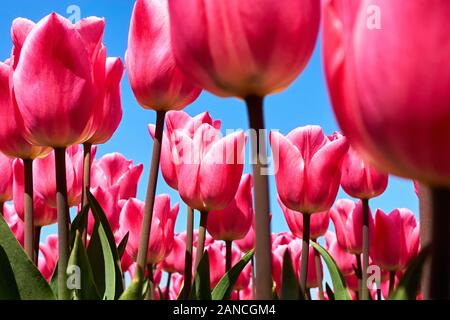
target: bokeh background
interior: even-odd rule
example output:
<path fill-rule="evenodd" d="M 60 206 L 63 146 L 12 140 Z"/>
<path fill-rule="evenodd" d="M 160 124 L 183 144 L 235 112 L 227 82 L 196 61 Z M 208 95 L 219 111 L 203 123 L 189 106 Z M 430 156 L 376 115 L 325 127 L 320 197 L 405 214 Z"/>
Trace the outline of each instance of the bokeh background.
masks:
<path fill-rule="evenodd" d="M 25 17 L 37 22 L 52 11 L 56 12 L 70 19 L 76 19 L 78 12 L 82 17 L 97 16 L 106 18 L 106 29 L 104 39 L 109 56 L 119 56 L 124 60 L 127 45 L 129 23 L 134 2 L 133 0 L 85 0 L 81 1 L 51 0 L 17 0 L 13 1 L 2 1 L 0 8 L 0 59 L 5 60 L 11 52 L 10 26 L 15 17 Z M 339 129 L 335 120 L 329 100 L 324 79 L 320 38 L 311 60 L 303 74 L 285 91 L 267 98 L 265 105 L 266 124 L 267 128 L 278 130 L 284 134 L 299 126 L 314 124 L 320 125 L 328 135 Z M 98 147 L 97 158 L 110 152 L 119 152 L 138 163 L 144 163 L 144 170 L 138 189 L 138 197 L 144 200 L 152 146 L 152 141 L 147 130 L 147 124 L 155 122 L 155 113 L 141 108 L 135 100 L 126 74 L 122 83 L 123 118 L 120 126 L 112 139 L 107 143 Z M 208 110 L 213 118 L 222 120 L 224 134 L 226 129 L 248 129 L 246 109 L 242 101 L 234 98 L 221 99 L 204 91 L 199 99 L 184 110 L 192 116 Z M 389 187 L 383 195 L 371 201 L 371 206 L 373 213 L 377 207 L 389 212 L 398 207 L 409 208 L 418 214 L 418 201 L 411 181 L 390 177 Z M 272 225 L 273 232 L 287 231 L 288 227 L 276 200 L 276 190 L 274 178 L 270 177 Z M 178 194 L 166 185 L 161 175 L 158 185 L 157 193 L 168 193 L 174 201 L 180 201 Z M 175 231 L 185 230 L 186 220 L 186 207 L 182 204 Z M 56 226 L 44 227 L 41 242 L 48 234 L 57 232 Z M 245 172 L 251 173 L 251 166 L 246 163 Z M 348 197 L 341 189 L 338 198 Z"/>

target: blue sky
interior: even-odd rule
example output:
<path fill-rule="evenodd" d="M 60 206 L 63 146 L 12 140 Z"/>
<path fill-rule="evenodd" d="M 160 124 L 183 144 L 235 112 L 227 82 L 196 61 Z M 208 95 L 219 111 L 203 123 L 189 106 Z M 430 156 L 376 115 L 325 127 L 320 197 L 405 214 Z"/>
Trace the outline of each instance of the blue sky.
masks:
<path fill-rule="evenodd" d="M 127 47 L 128 29 L 134 0 L 86 0 L 82 1 L 50 0 L 16 0 L 2 3 L 0 11 L 0 59 L 4 60 L 9 56 L 11 48 L 10 25 L 15 17 L 24 17 L 36 21 L 53 11 L 68 17 L 72 14 L 66 11 L 72 5 L 79 6 L 82 17 L 94 15 L 106 18 L 106 28 L 104 42 L 107 47 L 109 56 L 119 56 L 123 58 Z M 285 134 L 297 127 L 312 124 L 321 125 L 327 135 L 338 129 L 329 101 L 323 74 L 320 40 L 308 66 L 301 76 L 286 91 L 266 98 L 266 127 L 279 130 Z M 138 198 L 144 199 L 152 145 L 152 141 L 147 130 L 147 124 L 155 122 L 155 113 L 141 108 L 135 100 L 126 74 L 122 83 L 123 117 L 120 127 L 110 141 L 98 148 L 98 156 L 112 152 L 119 152 L 138 163 L 144 163 L 144 171 L 138 190 Z M 243 102 L 234 98 L 223 99 L 204 92 L 195 103 L 186 108 L 186 112 L 193 115 L 208 110 L 215 119 L 222 119 L 223 129 L 248 129 L 246 111 Z M 388 189 L 382 196 L 371 201 L 371 209 L 381 208 L 386 212 L 398 207 L 409 208 L 418 214 L 418 201 L 410 181 L 391 177 Z M 272 229 L 277 232 L 289 230 L 276 201 L 275 181 L 271 177 L 271 187 Z M 167 186 L 160 176 L 157 193 L 169 193 L 174 201 L 180 201 L 178 194 Z M 182 205 L 177 223 L 177 232 L 185 228 L 186 207 Z M 56 226 L 43 229 L 43 236 L 56 232 Z M 341 190 L 338 197 L 347 197 Z M 251 168 L 246 165 L 245 172 L 251 172 Z"/>

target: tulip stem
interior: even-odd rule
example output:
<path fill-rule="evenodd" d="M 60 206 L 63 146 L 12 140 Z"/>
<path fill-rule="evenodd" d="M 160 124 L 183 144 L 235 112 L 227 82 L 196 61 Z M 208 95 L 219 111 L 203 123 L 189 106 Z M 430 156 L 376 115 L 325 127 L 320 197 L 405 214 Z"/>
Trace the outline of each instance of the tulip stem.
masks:
<path fill-rule="evenodd" d="M 303 218 L 303 223 L 302 246 L 301 260 L 300 281 L 300 286 L 303 292 L 307 292 L 307 277 L 308 265 L 309 251 L 310 229 L 310 215 L 308 214 L 302 214 Z"/>
<path fill-rule="evenodd" d="M 225 241 L 226 249 L 226 272 L 227 272 L 231 269 L 232 265 L 232 241 Z"/>
<path fill-rule="evenodd" d="M 272 289 L 272 269 L 271 246 L 270 208 L 269 193 L 269 186 L 267 170 L 268 166 L 267 161 L 267 152 L 264 120 L 263 97 L 255 96 L 250 96 L 246 98 L 247 109 L 249 118 L 250 127 L 256 135 L 256 142 L 253 135 L 251 150 L 252 154 L 253 171 L 255 219 L 254 223 L 255 227 L 255 239 L 256 279 L 256 298 L 262 300 L 273 300 Z"/>
<path fill-rule="evenodd" d="M 147 300 L 155 300 L 155 287 L 154 283 L 153 266 L 154 265 L 150 264 L 147 266 L 148 278 L 148 287 L 146 297 Z"/>
<path fill-rule="evenodd" d="M 184 282 L 184 294 L 185 294 L 184 298 L 187 300 L 189 299 L 192 283 L 192 263 L 193 237 L 194 215 L 194 210 L 188 206 L 187 211 L 187 225 L 186 244 L 185 259 Z"/>
<path fill-rule="evenodd" d="M 34 261 L 37 266 L 39 254 L 39 248 L 41 232 L 41 226 L 35 226 L 34 231 Z"/>
<path fill-rule="evenodd" d="M 3 216 L 4 216 L 4 202 L 0 202 L 0 215 Z"/>
<path fill-rule="evenodd" d="M 197 270 L 198 266 L 203 255 L 205 245 L 206 229 L 208 216 L 208 212 L 206 211 L 201 211 L 200 225 L 199 227 L 197 245 L 196 253 L 195 266 L 195 270 Z"/>
<path fill-rule="evenodd" d="M 395 280 L 396 272 L 394 271 L 390 271 L 389 274 L 389 292 L 388 296 L 390 296 L 394 289 L 395 284 Z"/>
<path fill-rule="evenodd" d="M 362 263 L 361 286 L 361 300 L 368 300 L 369 296 L 368 295 L 369 293 L 367 283 L 368 276 L 367 272 L 369 264 L 369 217 L 370 213 L 369 206 L 369 199 L 362 199 L 363 211 L 363 259 Z"/>
<path fill-rule="evenodd" d="M 88 202 L 87 193 L 90 189 L 91 158 L 91 154 L 92 144 L 90 143 L 83 143 L 83 170 L 82 193 L 82 208 L 81 212 L 88 206 Z M 84 227 L 82 238 L 85 245 L 87 240 L 87 233 L 88 215 L 86 215 L 84 223 L 85 229 Z"/>
<path fill-rule="evenodd" d="M 168 273 L 167 278 L 166 288 L 165 293 L 165 300 L 169 300 L 170 296 L 169 297 L 170 287 L 171 283 L 172 273 Z"/>
<path fill-rule="evenodd" d="M 323 278 L 321 266 L 321 259 L 320 255 L 318 251 L 314 249 L 314 255 L 316 272 L 317 276 L 318 288 L 319 298 L 320 300 L 324 300 L 323 282 Z M 313 239 L 313 241 L 317 243 L 317 239 Z"/>
<path fill-rule="evenodd" d="M 421 247 L 424 248 L 428 247 L 432 241 L 432 203 L 431 190 L 427 185 L 420 183 L 418 192 L 420 211 L 420 239 Z M 421 290 L 425 299 L 430 299 L 429 294 L 430 293 L 429 286 L 431 279 L 431 262 L 429 258 L 425 262 L 422 273 L 421 284 Z"/>
<path fill-rule="evenodd" d="M 251 264 L 252 272 L 251 270 L 252 290 L 252 299 L 255 300 L 256 298 L 256 294 L 255 271 L 255 261 L 253 256 L 251 260 Z"/>
<path fill-rule="evenodd" d="M 438 187 L 431 188 L 432 204 L 432 232 L 431 255 L 431 267 L 429 293 L 430 299 L 446 300 L 450 299 L 450 217 L 450 188 Z"/>
<path fill-rule="evenodd" d="M 24 244 L 25 252 L 32 261 L 36 261 L 34 259 L 34 220 L 33 193 L 33 160 L 29 159 L 23 159 L 24 169 L 24 230 Z"/>
<path fill-rule="evenodd" d="M 67 286 L 67 270 L 69 255 L 69 211 L 67 193 L 66 168 L 65 159 L 66 148 L 62 147 L 60 148 L 55 148 L 55 163 L 56 179 L 57 201 L 58 236 L 58 249 L 59 253 L 58 268 L 58 296 L 59 300 L 68 300 L 70 297 L 70 293 Z"/>
<path fill-rule="evenodd" d="M 356 269 L 357 275 L 356 273 L 358 280 L 358 299 L 362 300 L 361 299 L 362 280 L 362 267 L 361 254 L 355 254 L 356 261 L 357 265 L 357 271 Z"/>
<path fill-rule="evenodd" d="M 153 146 L 151 165 L 146 195 L 140 239 L 137 260 L 137 264 L 145 274 L 145 269 L 147 262 L 148 249 L 150 238 L 150 233 L 153 215 L 154 203 L 155 199 L 160 159 L 161 149 L 163 134 L 165 115 L 165 111 L 157 111 L 156 116 L 156 125 L 155 136 Z"/>

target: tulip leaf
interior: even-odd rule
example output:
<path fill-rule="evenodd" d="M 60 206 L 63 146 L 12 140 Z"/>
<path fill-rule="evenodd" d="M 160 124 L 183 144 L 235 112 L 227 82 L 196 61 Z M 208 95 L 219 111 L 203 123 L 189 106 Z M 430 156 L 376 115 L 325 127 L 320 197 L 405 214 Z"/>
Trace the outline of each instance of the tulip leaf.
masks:
<path fill-rule="evenodd" d="M 126 246 L 128 242 L 129 234 L 129 232 L 128 231 L 124 237 L 123 237 L 121 241 L 117 247 L 118 254 L 120 259 L 122 259 L 125 252 Z"/>
<path fill-rule="evenodd" d="M 143 290 L 144 284 L 143 273 L 140 267 L 136 265 L 136 268 L 133 279 L 132 279 L 130 284 L 127 289 L 123 292 L 119 299 L 120 300 L 143 300 L 144 296 Z"/>
<path fill-rule="evenodd" d="M 68 263 L 68 284 L 71 283 L 75 289 L 72 290 L 73 300 L 99 300 L 100 296 L 96 287 L 94 280 L 93 272 L 82 239 L 81 233 L 77 230 L 74 244 Z M 71 279 L 70 270 L 73 270 L 73 279 Z"/>
<path fill-rule="evenodd" d="M 21 300 L 55 300 L 56 298 L 52 290 L 47 282 L 33 263 L 27 256 L 2 216 L 0 214 L 0 245 L 3 249 L 15 278 L 15 282 L 19 292 Z M 8 277 L 0 273 L 0 277 Z"/>
<path fill-rule="evenodd" d="M 123 291 L 123 275 L 121 269 L 119 254 L 116 246 L 115 239 L 107 218 L 102 208 L 91 192 L 87 191 L 88 202 L 94 216 L 95 221 L 94 230 L 89 243 L 88 254 L 93 269 L 96 276 L 96 282 L 99 287 L 100 293 L 104 292 L 103 298 L 107 300 L 113 300 L 119 298 Z M 104 287 L 100 284 L 104 283 Z"/>
<path fill-rule="evenodd" d="M 79 231 L 82 235 L 86 228 L 87 216 L 89 212 L 89 207 L 85 207 L 76 215 L 71 224 L 70 236 L 70 240 L 71 246 L 73 246 L 76 236 L 77 231 Z"/>
<path fill-rule="evenodd" d="M 17 286 L 13 271 L 9 262 L 8 257 L 5 251 L 1 245 L 0 248 L 0 300 L 20 300 L 20 295 L 19 290 Z"/>
<path fill-rule="evenodd" d="M 321 255 L 325 262 L 329 271 L 334 291 L 334 296 L 336 300 L 352 300 L 350 295 L 347 289 L 346 284 L 344 278 L 335 261 L 329 253 L 321 246 L 317 243 L 313 241 L 310 242 L 314 249 Z"/>
<path fill-rule="evenodd" d="M 420 254 L 410 263 L 405 273 L 396 288 L 389 297 L 389 300 L 416 300 L 418 292 L 419 292 L 422 275 L 424 265 L 430 253 L 430 247 L 428 246 L 421 250 Z"/>
<path fill-rule="evenodd" d="M 55 268 L 50 281 L 50 285 L 56 297 L 58 296 L 58 261 L 55 266 Z"/>
<path fill-rule="evenodd" d="M 193 284 L 190 298 L 198 300 L 211 300 L 210 274 L 209 257 L 208 252 L 205 252 L 202 257 L 198 265 L 197 270 L 195 276 L 194 284 Z"/>
<path fill-rule="evenodd" d="M 252 258 L 254 254 L 254 248 L 245 254 L 238 263 L 231 268 L 221 279 L 212 292 L 212 300 L 226 300 L 230 298 L 233 288 L 239 277 L 242 271 Z"/>
<path fill-rule="evenodd" d="M 304 300 L 305 296 L 301 289 L 296 275 L 294 271 L 291 256 L 289 250 L 285 250 L 283 261 L 282 277 L 281 294 L 281 300 Z"/>

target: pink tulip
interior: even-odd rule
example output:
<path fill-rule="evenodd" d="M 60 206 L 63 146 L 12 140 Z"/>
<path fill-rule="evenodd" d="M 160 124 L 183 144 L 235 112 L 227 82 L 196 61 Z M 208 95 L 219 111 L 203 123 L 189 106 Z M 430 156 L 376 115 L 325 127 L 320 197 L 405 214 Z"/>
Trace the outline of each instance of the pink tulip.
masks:
<path fill-rule="evenodd" d="M 273 1 L 263 0 L 231 1 L 223 2 L 203 0 L 169 0 L 169 5 L 172 40 L 176 59 L 183 71 L 200 86 L 219 96 L 238 96 L 244 98 L 251 95 L 262 96 L 279 91 L 290 85 L 305 67 L 314 49 L 319 26 L 320 14 L 320 3 L 315 0 L 295 0 Z"/>
<path fill-rule="evenodd" d="M 286 137 L 273 130 L 270 135 L 270 141 L 276 170 L 275 177 L 279 197 L 287 208 L 306 214 L 316 213 L 328 210 L 332 205 L 336 197 L 339 187 L 341 175 L 340 170 L 341 163 L 348 149 L 348 143 L 345 137 L 335 135 L 327 138 L 319 126 L 308 126 L 298 128 L 290 132 Z"/>
<path fill-rule="evenodd" d="M 193 250 L 197 249 L 195 248 L 197 244 L 198 238 L 198 229 L 195 229 L 193 232 Z M 210 235 L 206 234 L 205 237 L 205 246 L 207 246 L 215 242 L 213 238 Z M 186 242 L 186 231 L 182 231 L 178 236 L 183 242 Z"/>
<path fill-rule="evenodd" d="M 206 251 L 208 252 L 210 264 L 210 282 L 211 288 L 214 288 L 219 282 L 226 272 L 226 249 L 223 242 L 217 241 L 207 246 Z M 240 275 L 234 287 L 237 291 L 245 288 L 249 285 L 251 277 L 251 265 L 248 263 Z M 232 266 L 233 266 L 240 261 L 242 254 L 239 250 L 232 246 Z"/>
<path fill-rule="evenodd" d="M 184 272 L 185 262 L 184 258 L 186 247 L 185 241 L 178 233 L 174 238 L 172 250 L 170 252 L 161 263 L 161 269 L 168 273 L 176 273 L 183 274 Z M 195 248 L 193 248 L 193 256 L 195 256 Z"/>
<path fill-rule="evenodd" d="M 0 127 L 0 151 L 11 157 L 16 157 L 24 159 L 33 159 L 48 153 L 50 149 L 38 146 L 33 146 L 25 139 L 24 134 L 25 130 L 22 117 L 16 104 L 13 95 L 13 91 L 11 83 L 11 79 L 13 76 L 13 71 L 10 65 L 10 60 L 5 63 L 0 62 L 0 119 L 2 124 Z"/>
<path fill-rule="evenodd" d="M 105 81 L 103 97 L 103 103 L 99 109 L 102 111 L 97 113 L 97 117 L 93 121 L 93 130 L 94 132 L 87 142 L 94 144 L 102 144 L 109 140 L 117 129 L 122 118 L 122 109 L 120 85 L 124 72 L 124 66 L 120 58 L 107 58 L 105 69 Z"/>
<path fill-rule="evenodd" d="M 272 262 L 272 270 L 273 278 L 275 282 L 278 294 L 282 293 L 281 292 L 282 284 L 282 271 L 285 251 L 288 250 L 291 256 L 294 271 L 299 279 L 300 275 L 301 255 L 302 247 L 302 241 L 296 238 L 287 244 L 281 244 L 274 248 L 273 247 Z M 310 246 L 309 251 L 308 264 L 307 285 L 306 283 L 307 288 L 314 288 L 318 286 L 316 267 L 314 256 L 314 248 Z M 322 270 L 322 263 L 319 268 Z"/>
<path fill-rule="evenodd" d="M 178 182 L 178 190 L 183 201 L 192 208 L 201 211 L 223 210 L 234 199 L 242 176 L 244 155 L 245 136 L 242 130 L 222 138 L 220 131 L 207 123 L 203 123 L 195 132 L 192 138 L 181 129 L 174 132 L 173 150 Z"/>
<path fill-rule="evenodd" d="M 302 238 L 303 234 L 303 215 L 299 212 L 291 210 L 284 205 L 278 195 L 277 198 L 278 202 L 282 210 L 287 223 L 290 230 L 297 238 Z M 330 219 L 330 215 L 329 211 L 326 211 L 312 215 L 311 214 L 310 223 L 310 235 L 311 239 L 317 239 L 325 234 L 327 231 Z"/>
<path fill-rule="evenodd" d="M 274 251 L 278 246 L 287 245 L 297 238 L 291 233 L 287 232 L 281 232 L 277 234 L 272 234 L 272 251 Z"/>
<path fill-rule="evenodd" d="M 100 57 L 104 25 L 104 20 L 92 17 L 84 19 L 74 25 L 62 16 L 52 13 L 43 19 L 31 29 L 26 37 L 22 37 L 23 42 L 15 46 L 14 63 L 15 68 L 13 78 L 14 90 L 18 106 L 23 118 L 28 140 L 37 145 L 57 147 L 63 147 L 85 141 L 88 137 L 89 132 L 98 104 L 100 91 L 95 83 L 104 71 L 104 61 Z"/>
<path fill-rule="evenodd" d="M 354 269 L 357 265 L 356 256 L 347 252 L 339 243 L 336 238 L 336 234 L 330 231 L 328 231 L 325 236 L 326 242 L 326 248 L 329 253 L 334 259 L 344 277 L 349 276 L 355 273 L 355 269 Z"/>
<path fill-rule="evenodd" d="M 50 281 L 52 277 L 55 270 L 58 259 L 58 239 L 57 235 L 49 235 L 46 240 L 45 244 L 40 243 L 39 247 L 41 254 L 39 261 L 39 269 L 43 276 L 49 281 Z"/>
<path fill-rule="evenodd" d="M 334 207 L 330 211 L 331 218 L 335 226 L 337 240 L 340 246 L 344 248 L 348 252 L 354 254 L 361 254 L 363 246 L 362 244 L 363 240 L 362 229 L 363 231 L 363 210 L 361 201 L 355 202 L 348 199 L 342 199 L 337 201 Z M 373 220 L 371 212 L 369 215 L 369 230 L 373 230 Z M 372 232 L 370 236 L 374 236 Z"/>
<path fill-rule="evenodd" d="M 179 208 L 179 203 L 175 204 L 171 209 L 170 204 L 170 197 L 167 195 L 160 195 L 155 198 L 154 214 L 152 222 L 151 233 L 148 251 L 147 264 L 156 264 L 165 259 L 172 249 L 174 238 L 174 227 Z M 135 260 L 137 256 L 140 238 L 140 233 L 143 216 L 144 203 L 134 198 L 130 198 L 123 207 L 120 216 L 120 222 L 121 234 L 125 234 L 129 231 L 129 237 L 128 244 L 126 249 L 129 255 Z"/>
<path fill-rule="evenodd" d="M 130 27 L 126 60 L 131 86 L 137 100 L 143 108 L 158 110 L 178 110 L 193 102 L 201 92 L 200 88 L 195 87 L 184 77 L 175 61 L 172 50 L 167 0 L 137 0 L 135 4 Z"/>
<path fill-rule="evenodd" d="M 368 159 L 385 171 L 436 185 L 449 185 L 450 177 L 450 151 L 441 147 L 450 144 L 450 129 L 447 125 L 450 119 L 449 101 L 450 72 L 441 66 L 446 65 L 449 48 L 443 44 L 450 15 L 450 8 L 445 0 L 428 1 L 424 0 L 414 1 L 407 5 L 401 0 L 389 0 L 353 1 L 353 6 L 343 9 L 344 1 L 327 1 L 325 7 L 325 22 L 324 33 L 325 59 L 331 95 L 337 97 L 333 103 L 341 127 L 358 150 Z M 379 9 L 381 17 L 372 11 L 368 16 L 368 5 Z M 381 26 L 373 22 L 377 17 L 380 21 Z M 372 21 L 371 28 L 366 27 Z"/>
<path fill-rule="evenodd" d="M 34 206 L 34 226 L 44 226 L 56 223 L 57 219 L 57 210 L 47 205 L 47 199 L 36 187 L 33 194 Z M 17 213 L 22 220 L 24 219 L 24 169 L 22 160 L 16 159 L 13 164 L 13 175 L 14 177 L 13 188 L 14 206 Z M 38 181 L 38 179 L 43 179 L 39 181 L 44 184 L 43 180 L 51 176 L 54 170 L 50 171 L 40 172 L 36 169 L 38 159 L 33 164 L 34 169 L 33 172 L 33 177 L 34 181 Z M 54 183 L 55 179 L 47 181 Z M 51 197 L 55 197 L 56 192 Z"/>
<path fill-rule="evenodd" d="M 4 204 L 3 213 L 3 217 L 14 235 L 18 241 L 23 247 L 24 244 L 24 223 L 22 220 L 15 211 L 13 206 L 9 204 Z"/>
<path fill-rule="evenodd" d="M 110 226 L 113 233 L 116 233 L 119 229 L 119 221 L 120 217 L 121 209 L 118 202 L 119 192 L 119 185 L 115 185 L 109 188 L 96 187 L 91 189 L 92 194 L 99 203 L 103 210 L 108 220 Z M 88 217 L 88 225 L 87 229 L 89 234 L 91 234 L 93 230 L 95 220 L 91 211 Z"/>
<path fill-rule="evenodd" d="M 245 253 L 251 250 L 255 247 L 255 236 L 253 224 L 252 224 L 249 229 L 249 230 L 244 238 L 240 240 L 238 240 L 234 242 L 236 245 L 241 251 L 241 252 Z"/>
<path fill-rule="evenodd" d="M 0 205 L 3 205 L 3 203 L 12 200 L 13 186 L 13 172 L 12 167 L 13 163 L 13 159 L 8 157 L 1 153 L 0 154 L 0 170 L 1 174 L 0 179 Z"/>
<path fill-rule="evenodd" d="M 390 271 L 397 271 L 405 269 L 411 260 L 418 254 L 420 243 L 420 228 L 416 221 L 414 214 L 409 209 L 395 209 L 387 216 L 382 210 L 378 209 L 375 215 L 374 238 L 371 254 L 374 263 L 384 269 Z"/>
<path fill-rule="evenodd" d="M 248 284 L 250 285 L 246 288 L 239 290 L 232 291 L 231 300 L 237 300 L 237 301 L 241 300 L 246 301 L 253 300 L 253 290 L 251 284 Z"/>
<path fill-rule="evenodd" d="M 111 187 L 114 185 L 119 185 L 119 199 L 128 199 L 136 196 L 137 188 L 138 183 L 143 170 L 143 164 L 134 165 L 132 160 L 127 160 L 122 154 L 116 153 L 111 153 L 104 156 L 98 160 L 94 160 L 91 171 L 91 187 L 101 187 L 106 189 Z"/>
<path fill-rule="evenodd" d="M 177 130 L 182 130 L 192 138 L 193 138 L 195 132 L 201 124 L 208 123 L 220 131 L 221 125 L 221 120 L 213 120 L 207 111 L 194 117 L 191 117 L 186 113 L 182 111 L 169 111 L 166 116 L 166 123 L 167 131 L 163 132 L 163 137 L 161 153 L 161 159 L 160 164 L 163 177 L 168 185 L 174 189 L 178 190 L 178 181 L 176 173 L 175 161 L 173 157 L 171 145 L 172 138 L 174 138 L 173 133 Z M 154 140 L 155 132 L 155 125 L 149 123 L 148 129 L 151 136 Z"/>
<path fill-rule="evenodd" d="M 360 199 L 370 199 L 379 196 L 386 190 L 388 183 L 388 175 L 378 171 L 360 157 L 354 149 L 350 147 L 348 152 L 344 159 L 342 166 L 342 170 L 341 185 L 345 192 L 352 197 Z"/>
<path fill-rule="evenodd" d="M 248 232 L 253 222 L 253 216 L 254 216 L 252 204 L 252 175 L 247 174 L 243 175 L 238 189 L 235 198 L 225 209 L 216 211 L 210 211 L 208 215 L 207 230 L 215 240 L 233 241 L 243 239 Z"/>

